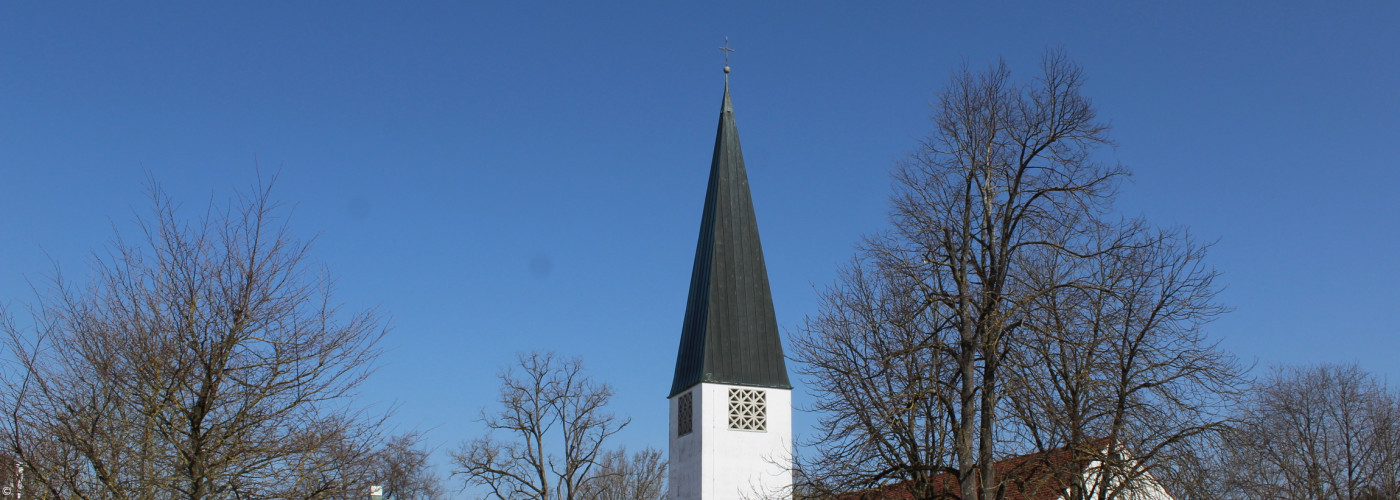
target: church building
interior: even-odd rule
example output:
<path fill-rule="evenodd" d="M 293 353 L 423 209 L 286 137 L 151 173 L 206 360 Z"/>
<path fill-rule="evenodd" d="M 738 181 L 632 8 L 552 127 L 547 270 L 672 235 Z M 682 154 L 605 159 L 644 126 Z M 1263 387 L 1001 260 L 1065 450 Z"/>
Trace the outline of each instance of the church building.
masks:
<path fill-rule="evenodd" d="M 672 387 L 669 396 L 669 500 L 791 499 L 792 469 L 792 430 L 791 389 L 771 297 L 762 248 L 729 93 L 728 79 L 729 67 L 725 65 L 726 81 Z"/>

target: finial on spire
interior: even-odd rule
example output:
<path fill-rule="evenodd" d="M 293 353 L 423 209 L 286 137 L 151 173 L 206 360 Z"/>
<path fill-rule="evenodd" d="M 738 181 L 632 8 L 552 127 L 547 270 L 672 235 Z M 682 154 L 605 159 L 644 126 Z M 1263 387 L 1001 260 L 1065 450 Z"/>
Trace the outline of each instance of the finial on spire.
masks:
<path fill-rule="evenodd" d="M 718 48 L 725 52 L 725 65 L 723 69 L 726 76 L 726 81 L 731 69 L 729 65 L 729 54 L 735 51 L 729 47 L 728 37 L 725 37 L 725 46 Z"/>

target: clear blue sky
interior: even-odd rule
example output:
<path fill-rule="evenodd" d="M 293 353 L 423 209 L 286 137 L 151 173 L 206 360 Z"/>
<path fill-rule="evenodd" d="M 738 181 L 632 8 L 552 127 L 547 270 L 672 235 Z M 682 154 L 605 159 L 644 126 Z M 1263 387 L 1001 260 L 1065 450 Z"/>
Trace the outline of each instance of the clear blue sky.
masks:
<path fill-rule="evenodd" d="M 381 369 L 362 394 L 366 403 L 399 404 L 398 425 L 425 428 L 445 451 L 481 431 L 472 420 L 496 395 L 495 373 L 518 352 L 543 348 L 583 357 L 597 377 L 616 386 L 615 410 L 635 418 L 622 443 L 665 448 L 665 403 L 681 322 L 723 83 L 719 45 L 731 37 L 733 97 L 781 327 L 792 328 L 816 309 L 814 288 L 827 284 L 861 235 L 884 227 L 889 167 L 929 131 L 928 104 L 956 67 L 1006 58 L 1016 75 L 1030 75 L 1046 46 L 1062 46 L 1087 69 L 1089 93 L 1119 142 L 1103 156 L 1135 170 L 1120 196 L 1120 210 L 1219 241 L 1210 260 L 1225 273 L 1224 301 L 1237 309 L 1211 327 L 1228 349 L 1263 364 L 1354 360 L 1400 384 L 1400 265 L 1400 152 L 1400 2 L 1079 2 L 1053 6 L 991 2 L 710 3 L 644 2 L 603 7 L 533 2 L 370 3 L 366 2 L 85 3 L 0 2 L 0 300 L 14 308 L 31 298 L 27 281 L 43 279 L 53 258 L 73 277 L 83 277 L 89 255 L 146 206 L 141 189 L 145 171 L 194 208 L 253 182 L 256 168 L 280 174 L 277 196 L 295 205 L 294 229 L 317 238 L 314 254 L 340 276 L 340 298 L 352 306 L 377 306 L 392 321 Z"/>

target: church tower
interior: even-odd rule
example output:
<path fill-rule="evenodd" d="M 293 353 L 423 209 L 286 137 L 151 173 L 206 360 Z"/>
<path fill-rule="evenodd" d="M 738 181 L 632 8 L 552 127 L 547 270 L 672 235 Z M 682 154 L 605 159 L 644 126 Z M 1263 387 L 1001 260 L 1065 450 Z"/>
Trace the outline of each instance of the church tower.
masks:
<path fill-rule="evenodd" d="M 669 401 L 669 443 L 670 475 L 669 500 L 730 500 L 768 498 L 791 498 L 792 428 L 791 393 L 743 158 L 729 95 L 726 64 L 726 82 L 679 349 Z"/>

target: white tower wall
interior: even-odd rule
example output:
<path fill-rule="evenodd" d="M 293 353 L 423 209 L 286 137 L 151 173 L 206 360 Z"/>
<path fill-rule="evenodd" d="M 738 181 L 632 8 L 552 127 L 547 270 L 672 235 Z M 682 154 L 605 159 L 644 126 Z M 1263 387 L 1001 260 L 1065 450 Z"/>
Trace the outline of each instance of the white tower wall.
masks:
<path fill-rule="evenodd" d="M 791 390 L 702 383 L 669 399 L 670 467 L 669 500 L 718 500 L 763 499 L 786 500 L 791 498 L 792 470 L 792 420 Z M 730 429 L 729 389 L 731 389 L 763 391 L 766 406 L 765 427 L 763 431 Z M 679 437 L 679 402 L 686 393 L 692 394 L 693 429 L 689 434 Z"/>

